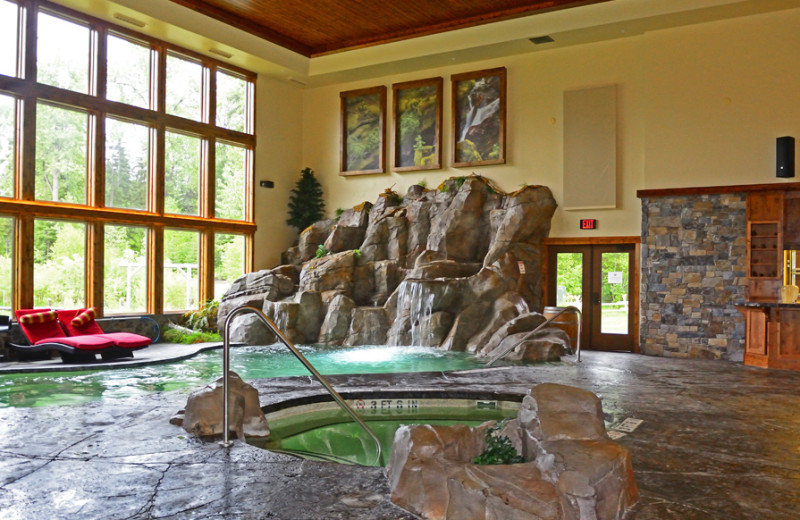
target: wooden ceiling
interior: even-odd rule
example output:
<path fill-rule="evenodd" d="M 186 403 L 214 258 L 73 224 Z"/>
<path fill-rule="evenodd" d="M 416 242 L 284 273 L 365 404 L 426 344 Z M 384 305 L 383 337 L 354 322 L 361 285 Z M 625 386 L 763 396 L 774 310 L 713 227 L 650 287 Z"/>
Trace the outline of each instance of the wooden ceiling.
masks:
<path fill-rule="evenodd" d="M 176 3 L 236 27 L 303 55 L 310 57 L 351 49 L 395 41 L 555 10 L 609 1 L 599 0 L 366 0 L 170 0 Z"/>

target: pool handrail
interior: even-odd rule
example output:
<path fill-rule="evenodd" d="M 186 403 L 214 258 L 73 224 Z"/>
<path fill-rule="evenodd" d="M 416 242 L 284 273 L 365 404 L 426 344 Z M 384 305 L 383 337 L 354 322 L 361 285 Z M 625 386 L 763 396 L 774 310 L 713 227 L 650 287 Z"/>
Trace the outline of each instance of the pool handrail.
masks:
<path fill-rule="evenodd" d="M 581 351 L 581 337 L 582 315 L 580 310 L 574 306 L 568 306 L 562 308 L 556 313 L 527 334 L 523 338 L 517 342 L 510 344 L 510 346 L 495 350 L 485 364 L 486 366 L 490 366 L 497 361 L 506 355 L 534 334 L 549 324 L 565 312 L 574 312 L 578 315 L 576 348 L 577 356 L 577 362 L 581 361 L 580 357 Z"/>
<path fill-rule="evenodd" d="M 259 309 L 251 306 L 240 306 L 227 315 L 224 326 L 223 343 L 223 440 L 219 443 L 225 447 L 229 447 L 233 444 L 230 440 L 229 427 L 229 370 L 230 366 L 229 355 L 230 347 L 229 334 L 233 316 L 243 312 L 253 312 L 262 319 L 267 326 L 304 366 L 312 375 L 326 390 L 337 403 L 372 439 L 376 443 L 377 455 L 376 461 L 379 465 L 382 460 L 382 450 L 381 443 L 378 437 L 346 402 L 341 396 L 329 383 L 325 377 L 321 375 L 297 348 L 279 329 L 272 320 Z"/>

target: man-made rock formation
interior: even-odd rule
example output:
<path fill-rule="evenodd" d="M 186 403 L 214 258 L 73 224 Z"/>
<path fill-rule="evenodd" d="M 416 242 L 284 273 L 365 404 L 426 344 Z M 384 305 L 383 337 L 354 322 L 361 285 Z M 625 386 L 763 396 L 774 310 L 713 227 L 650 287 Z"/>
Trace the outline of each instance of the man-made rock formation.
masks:
<path fill-rule="evenodd" d="M 387 471 L 393 502 L 429 520 L 487 518 L 574 520 L 619 520 L 638 497 L 630 456 L 626 449 L 609 439 L 606 434 L 600 400 L 592 392 L 557 384 L 539 384 L 525 398 L 517 419 L 506 424 L 498 434 L 508 437 L 526 462 L 515 464 L 484 466 L 474 464 L 472 459 L 485 451 L 485 434 L 492 422 L 473 428 L 465 426 L 403 426 L 397 431 Z"/>
<path fill-rule="evenodd" d="M 189 395 L 183 417 L 179 415 L 172 419 L 172 423 L 183 427 L 188 433 L 198 436 L 210 436 L 223 434 L 223 377 L 213 383 L 194 391 Z M 265 416 L 261 409 L 257 389 L 244 382 L 235 372 L 229 372 L 229 427 L 236 432 L 238 439 L 244 440 L 245 435 L 253 437 L 264 437 L 269 436 L 270 432 Z"/>
<path fill-rule="evenodd" d="M 337 220 L 326 220 L 313 225 L 301 232 L 299 244 L 282 255 L 289 264 L 241 277 L 223 297 L 219 310 L 219 324 L 236 307 L 244 304 L 261 308 L 293 342 L 354 345 L 382 343 L 393 345 L 426 345 L 487 355 L 511 333 L 518 340 L 544 320 L 537 311 L 542 308 L 541 242 L 548 234 L 556 204 L 548 187 L 528 186 L 506 195 L 481 176 L 449 178 L 436 191 L 413 185 L 403 199 L 387 189 L 374 204 L 366 202 L 343 212 Z M 551 332 L 544 343 L 535 337 L 524 342 L 513 354 L 518 358 L 542 360 L 556 359 L 571 350 L 560 334 Z M 273 336 L 251 316 L 237 317 L 231 340 L 267 343 Z M 495 338 L 497 331 L 514 319 L 515 326 Z M 325 255 L 316 258 L 317 249 Z"/>

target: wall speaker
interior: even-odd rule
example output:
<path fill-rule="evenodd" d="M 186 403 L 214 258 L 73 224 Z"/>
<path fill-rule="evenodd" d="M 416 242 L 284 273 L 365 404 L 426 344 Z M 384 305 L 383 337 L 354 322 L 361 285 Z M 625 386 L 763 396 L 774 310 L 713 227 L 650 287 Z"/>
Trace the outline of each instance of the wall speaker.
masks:
<path fill-rule="evenodd" d="M 776 159 L 776 176 L 780 178 L 789 178 L 795 176 L 795 139 L 790 136 L 786 136 L 777 138 Z"/>

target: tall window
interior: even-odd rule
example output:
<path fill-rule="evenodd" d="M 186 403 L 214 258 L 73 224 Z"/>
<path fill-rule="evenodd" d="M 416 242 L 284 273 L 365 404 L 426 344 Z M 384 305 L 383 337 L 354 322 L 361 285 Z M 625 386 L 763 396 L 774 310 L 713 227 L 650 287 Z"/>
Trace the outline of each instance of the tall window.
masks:
<path fill-rule="evenodd" d="M 187 215 L 199 215 L 199 189 L 201 161 L 201 140 L 195 137 L 171 132 L 166 133 L 165 182 L 165 197 L 164 206 L 167 213 Z"/>
<path fill-rule="evenodd" d="M 88 93 L 89 87 L 89 60 L 90 32 L 89 28 L 73 21 L 54 16 L 40 11 L 38 17 L 37 60 L 37 72 L 38 82 L 83 93 Z"/>
<path fill-rule="evenodd" d="M 88 137 L 88 116 L 85 112 L 57 107 L 40 103 L 37 109 L 36 140 L 36 200 L 57 201 L 81 204 L 86 202 L 87 159 Z"/>
<path fill-rule="evenodd" d="M 141 227 L 106 225 L 105 230 L 104 300 L 106 313 L 116 313 L 145 312 L 147 303 L 147 250 L 146 229 Z"/>
<path fill-rule="evenodd" d="M 148 109 L 150 102 L 151 65 L 150 61 L 151 55 L 149 47 L 114 34 L 109 34 L 107 40 L 107 70 L 106 95 L 107 99 Z"/>
<path fill-rule="evenodd" d="M 14 185 L 15 149 L 15 101 L 13 97 L 2 95 L 0 93 L 0 197 L 13 197 Z"/>
<path fill-rule="evenodd" d="M 16 78 L 0 84 L 0 314 L 13 308 L 99 306 L 107 313 L 157 312 L 195 308 L 208 299 L 221 296 L 218 289 L 253 265 L 249 253 L 255 226 L 252 213 L 253 121 L 255 74 L 52 3 L 38 0 L 0 0 L 0 78 Z M 19 33 L 20 19 L 36 25 L 35 30 Z M 24 39 L 37 34 L 33 47 Z"/>
<path fill-rule="evenodd" d="M 18 25 L 17 15 L 18 9 L 16 4 L 4 0 L 0 0 L 0 48 L 5 49 L 0 54 L 0 74 L 8 76 L 16 76 L 17 53 L 9 51 L 17 48 L 17 29 Z"/>
<path fill-rule="evenodd" d="M 85 256 L 86 230 L 85 225 L 73 222 L 42 220 L 37 219 L 35 223 L 34 242 L 34 307 L 69 308 L 83 307 L 85 303 Z"/>
<path fill-rule="evenodd" d="M 214 297 L 217 299 L 221 298 L 230 287 L 234 281 L 245 273 L 244 251 L 245 247 L 245 237 L 241 235 L 225 234 L 217 234 L 215 240 L 215 268 Z"/>
<path fill-rule="evenodd" d="M 110 118 L 106 118 L 105 145 L 105 206 L 112 208 L 122 208 L 138 210 L 147 210 L 149 158 L 149 141 L 150 129 L 146 126 Z"/>
<path fill-rule="evenodd" d="M 0 218 L 0 315 L 11 315 L 13 300 L 12 295 L 13 288 L 12 284 L 13 276 L 12 264 L 13 260 L 13 219 L 9 218 Z"/>
<path fill-rule="evenodd" d="M 194 308 L 198 307 L 198 300 L 199 234 L 195 232 L 176 230 L 166 230 L 164 234 L 165 250 L 164 273 L 165 310 L 177 310 Z"/>

